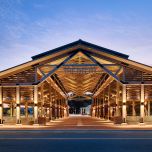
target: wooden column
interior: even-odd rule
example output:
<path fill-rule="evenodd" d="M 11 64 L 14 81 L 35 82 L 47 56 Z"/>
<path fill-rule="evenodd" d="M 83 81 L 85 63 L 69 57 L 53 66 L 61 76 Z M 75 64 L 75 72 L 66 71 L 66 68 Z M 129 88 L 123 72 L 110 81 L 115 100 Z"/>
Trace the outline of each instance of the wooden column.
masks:
<path fill-rule="evenodd" d="M 10 104 L 10 116 L 13 117 L 14 110 L 14 106 L 12 101 Z"/>
<path fill-rule="evenodd" d="M 136 116 L 135 105 L 135 101 L 133 101 L 132 104 L 132 115 L 135 116 Z"/>
<path fill-rule="evenodd" d="M 93 105 L 94 111 L 94 117 L 96 117 L 96 110 L 97 112 L 96 107 L 96 98 L 94 98 L 94 107 Z"/>
<path fill-rule="evenodd" d="M 40 88 L 41 90 L 41 115 L 40 113 L 41 117 L 44 117 L 45 110 L 44 107 L 44 83 L 42 83 Z"/>
<path fill-rule="evenodd" d="M 34 87 L 34 124 L 38 124 L 38 87 L 36 84 Z"/>
<path fill-rule="evenodd" d="M 64 117 L 64 109 L 65 105 L 64 98 L 62 100 L 62 117 Z"/>
<path fill-rule="evenodd" d="M 98 117 L 98 96 L 96 99 L 96 117 Z"/>
<path fill-rule="evenodd" d="M 92 107 L 92 117 L 95 117 L 95 100 L 96 99 L 92 98 L 92 104 L 93 102 Z"/>
<path fill-rule="evenodd" d="M 103 118 L 105 118 L 105 98 L 104 89 L 103 92 Z"/>
<path fill-rule="evenodd" d="M 53 92 L 52 97 L 52 120 L 56 119 L 55 118 L 55 91 L 53 87 L 52 90 L 52 94 Z"/>
<path fill-rule="evenodd" d="M 120 92 L 119 94 L 120 90 L 120 86 L 118 82 L 117 81 L 116 88 L 116 114 L 114 115 L 119 116 L 120 116 L 119 104 L 120 96 Z"/>
<path fill-rule="evenodd" d="M 100 93 L 100 97 L 99 108 L 99 116 L 101 119 L 102 115 L 102 102 L 101 104 L 102 100 L 101 94 Z"/>
<path fill-rule="evenodd" d="M 95 103 L 95 117 L 97 117 L 97 98 L 94 99 Z"/>
<path fill-rule="evenodd" d="M 60 96 L 58 99 L 58 118 L 60 118 L 60 104 L 61 100 L 60 102 Z"/>
<path fill-rule="evenodd" d="M 64 109 L 64 117 L 66 118 L 68 115 L 67 111 L 68 109 L 66 106 Z"/>
<path fill-rule="evenodd" d="M 95 116 L 97 117 L 98 113 L 98 108 L 97 107 L 98 105 L 97 100 L 97 96 L 95 100 L 96 106 L 96 112 Z"/>
<path fill-rule="evenodd" d="M 57 95 L 56 107 L 56 117 L 58 120 L 59 116 L 59 100 Z"/>
<path fill-rule="evenodd" d="M 110 118 L 110 85 L 109 83 L 108 90 L 108 121 Z"/>
<path fill-rule="evenodd" d="M 62 117 L 64 117 L 64 108 L 65 106 L 64 101 L 64 97 L 62 100 L 63 104 L 62 102 Z"/>
<path fill-rule="evenodd" d="M 0 86 L 0 124 L 3 124 L 3 99 L 2 90 L 2 86 Z"/>
<path fill-rule="evenodd" d="M 62 99 L 60 97 L 60 118 L 62 118 Z"/>
<path fill-rule="evenodd" d="M 55 95 L 54 93 L 54 99 L 55 99 L 54 101 L 55 113 L 54 117 L 56 120 L 57 116 L 57 105 L 58 107 L 57 102 L 57 97 L 56 90 L 54 91 Z"/>
<path fill-rule="evenodd" d="M 150 105 L 150 101 L 148 101 L 147 105 L 148 103 L 148 116 L 150 116 L 150 108 L 151 110 Z"/>
<path fill-rule="evenodd" d="M 100 98 L 98 96 L 98 118 L 100 118 Z"/>
<path fill-rule="evenodd" d="M 126 98 L 127 100 L 126 96 L 127 98 L 126 94 L 127 96 L 126 91 L 126 86 L 127 85 L 123 84 L 122 93 L 122 115 L 123 123 L 126 123 L 127 112 L 126 109 Z"/>
<path fill-rule="evenodd" d="M 141 88 L 141 97 L 140 110 L 140 115 L 141 119 L 140 117 L 140 123 L 144 123 L 144 115 L 145 117 L 144 110 L 144 96 L 145 98 L 144 93 L 144 85 L 142 83 Z"/>
<path fill-rule="evenodd" d="M 69 110 L 68 108 L 67 101 L 68 100 L 64 99 L 64 117 L 68 117 L 69 115 L 68 109 Z"/>
<path fill-rule="evenodd" d="M 25 117 L 28 118 L 28 101 L 26 101 L 25 106 Z"/>
<path fill-rule="evenodd" d="M 97 116 L 95 117 L 99 117 L 99 98 L 97 96 Z"/>
<path fill-rule="evenodd" d="M 100 97 L 99 95 L 98 102 L 98 110 L 99 108 L 98 112 L 98 116 L 100 119 L 101 109 L 101 103 L 100 105 L 101 101 Z"/>
<path fill-rule="evenodd" d="M 18 85 L 16 88 L 16 124 L 21 124 L 20 110 L 20 88 Z"/>
<path fill-rule="evenodd" d="M 50 101 L 50 105 L 49 116 L 49 120 L 52 120 L 52 100 L 53 102 L 52 97 L 52 89 L 50 84 L 49 86 L 49 93 Z"/>
<path fill-rule="evenodd" d="M 61 97 L 61 99 L 60 111 L 61 119 L 63 116 L 63 99 Z"/>
<path fill-rule="evenodd" d="M 62 98 L 60 96 L 60 118 L 62 118 Z"/>

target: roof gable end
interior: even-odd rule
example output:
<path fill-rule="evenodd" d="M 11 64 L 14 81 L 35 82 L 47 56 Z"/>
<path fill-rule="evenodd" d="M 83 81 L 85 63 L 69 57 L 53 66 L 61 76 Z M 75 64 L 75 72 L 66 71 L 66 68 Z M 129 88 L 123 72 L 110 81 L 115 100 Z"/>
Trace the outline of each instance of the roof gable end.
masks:
<path fill-rule="evenodd" d="M 99 51 L 103 52 L 116 56 L 123 58 L 128 59 L 129 56 L 125 54 L 112 50 L 96 45 L 82 40 L 80 38 L 78 41 L 74 41 L 74 42 L 67 44 L 57 48 L 44 52 L 34 56 L 32 56 L 33 61 L 34 60 L 50 55 L 56 53 L 60 51 L 65 50 L 72 47 L 76 46 L 80 46 L 79 47 L 81 50 L 81 45 L 84 46 L 86 46 L 90 48 L 95 49 Z"/>

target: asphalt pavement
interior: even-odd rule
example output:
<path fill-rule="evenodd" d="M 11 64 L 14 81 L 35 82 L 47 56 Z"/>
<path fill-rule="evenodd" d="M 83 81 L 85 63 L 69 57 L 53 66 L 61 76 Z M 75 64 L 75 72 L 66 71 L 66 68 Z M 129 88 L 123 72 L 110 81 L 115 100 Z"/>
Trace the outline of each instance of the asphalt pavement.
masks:
<path fill-rule="evenodd" d="M 1 128 L 6 128 L 0 130 L 0 152 L 152 152 L 152 132 L 151 128 L 147 129 L 142 128 L 140 131 L 137 126 L 136 129 L 128 129 L 127 127 L 119 129 L 119 127 L 115 127 L 112 122 L 107 121 L 89 117 L 75 116 L 77 117 L 71 117 L 57 120 L 53 122 L 48 123 L 45 128 L 37 127 L 30 128 L 26 129 L 27 128 L 21 126 L 20 128 L 16 127 L 10 129 L 4 126 Z"/>
<path fill-rule="evenodd" d="M 104 131 L 104 130 L 100 131 L 94 130 L 77 130 L 73 131 L 63 130 L 62 131 L 58 130 L 54 131 L 50 130 L 29 130 L 14 130 L 8 131 L 0 131 L 0 152 L 52 152 L 50 151 L 57 152 L 103 152 L 116 152 L 151 152 L 152 150 L 152 131 L 146 131 L 127 130 L 108 130 Z"/>

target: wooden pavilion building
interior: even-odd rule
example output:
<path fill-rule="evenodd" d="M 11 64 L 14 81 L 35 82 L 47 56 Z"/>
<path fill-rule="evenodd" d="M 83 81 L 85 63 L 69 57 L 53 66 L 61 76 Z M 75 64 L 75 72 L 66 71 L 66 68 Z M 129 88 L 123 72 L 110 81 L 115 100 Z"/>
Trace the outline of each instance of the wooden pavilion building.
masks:
<path fill-rule="evenodd" d="M 128 55 L 124 54 L 108 49 L 86 42 L 82 40 L 79 40 L 74 42 L 49 51 L 33 56 L 31 61 L 22 64 L 0 72 L 0 123 L 9 124 L 13 123 L 20 124 L 40 124 L 44 118 L 47 121 L 68 116 L 68 99 L 77 97 L 92 98 L 91 112 L 91 116 L 108 119 L 115 121 L 119 119 L 121 123 L 131 123 L 129 122 L 143 123 L 152 122 L 152 67 L 128 59 Z"/>

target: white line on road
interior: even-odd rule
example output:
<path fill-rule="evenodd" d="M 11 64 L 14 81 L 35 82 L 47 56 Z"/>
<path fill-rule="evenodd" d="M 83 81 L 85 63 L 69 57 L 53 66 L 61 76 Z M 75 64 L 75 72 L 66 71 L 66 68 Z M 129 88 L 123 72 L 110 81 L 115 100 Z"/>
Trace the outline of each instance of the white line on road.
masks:
<path fill-rule="evenodd" d="M 0 138 L 0 140 L 152 140 L 152 138 Z"/>

